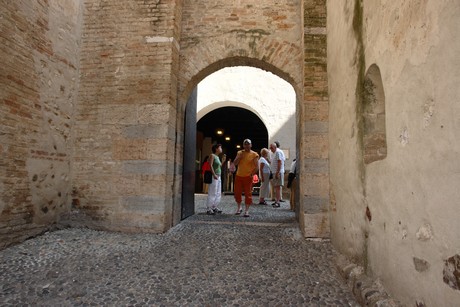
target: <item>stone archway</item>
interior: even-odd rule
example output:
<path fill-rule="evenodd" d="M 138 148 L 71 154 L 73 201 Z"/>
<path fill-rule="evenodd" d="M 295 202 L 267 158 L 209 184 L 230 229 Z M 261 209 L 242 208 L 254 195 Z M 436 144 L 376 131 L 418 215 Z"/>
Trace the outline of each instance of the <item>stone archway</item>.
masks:
<path fill-rule="evenodd" d="M 274 67 L 267 63 L 263 63 L 260 61 L 253 59 L 241 59 L 241 62 L 247 65 L 250 63 L 257 67 L 263 67 L 268 68 L 270 72 L 280 75 L 286 76 L 286 73 L 279 73 L 280 70 Z M 312 235 L 308 235 L 313 237 L 318 236 L 323 235 L 329 231 L 327 228 L 328 223 L 327 218 L 327 213 L 321 212 L 320 225 L 315 224 L 314 226 L 320 228 L 322 232 L 318 235 L 318 232 L 316 232 Z M 300 203 L 298 207 L 300 207 L 299 212 L 298 212 L 301 225 L 305 225 L 305 214 L 304 210 L 305 199 L 300 198 Z M 223 62 L 216 64 L 211 65 L 215 70 L 219 69 L 223 66 L 226 61 L 224 60 Z M 297 147 L 300 143 L 300 139 L 299 135 L 301 126 L 297 124 L 297 130 L 296 132 L 298 136 L 296 143 Z M 294 96 L 296 96 L 296 106 L 299 106 L 300 104 L 298 97 L 299 97 L 298 93 Z M 302 190 L 302 180 L 308 177 L 300 177 L 299 181 L 301 185 L 301 192 Z M 300 117 L 301 110 L 297 111 L 296 118 Z M 227 63 L 234 63 L 234 58 L 229 59 Z M 195 81 L 197 83 L 191 83 L 194 87 L 199 82 Z M 184 121 L 180 118 L 178 121 L 180 123 Z M 314 202 L 313 205 L 317 207 L 317 202 Z M 316 178 L 313 178 L 313 182 L 315 182 Z M 297 150 L 297 155 L 299 154 L 299 150 Z M 320 168 L 323 166 L 319 165 L 318 167 Z M 306 222 L 310 225 L 312 223 Z M 211 74 L 214 71 L 210 71 Z M 313 231 L 316 231 L 314 228 Z M 290 81 L 292 82 L 292 78 Z"/>
<path fill-rule="evenodd" d="M 232 2 L 211 6 L 202 1 L 185 1 L 182 10 L 182 29 L 180 39 L 177 116 L 177 135 L 183 135 L 182 116 L 187 100 L 195 86 L 208 75 L 224 67 L 239 66 L 252 66 L 271 72 L 290 83 L 296 91 L 296 156 L 300 158 L 298 165 L 300 173 L 299 184 L 299 201 L 298 212 L 301 229 L 306 237 L 328 237 L 330 232 L 329 225 L 329 149 L 328 126 L 329 111 L 327 81 L 326 26 L 326 4 L 322 1 L 301 1 L 294 4 L 288 1 L 281 1 L 275 9 L 270 1 L 247 1 L 243 4 L 236 5 Z M 176 156 L 181 156 L 181 149 L 176 147 Z"/>
<path fill-rule="evenodd" d="M 192 161 L 186 161 L 186 157 L 194 156 L 195 152 L 190 145 L 190 130 L 195 130 L 196 127 L 190 118 L 190 110 L 198 110 L 197 120 L 207 113 L 214 109 L 226 106 L 233 106 L 242 108 L 250 111 L 258 117 L 266 128 L 270 123 L 270 119 L 267 115 L 267 110 L 260 110 L 260 106 L 254 106 L 252 101 L 247 102 L 225 101 L 220 101 L 206 106 L 199 109 L 196 107 L 197 101 L 200 91 L 198 87 L 199 82 L 197 82 L 193 93 L 188 97 L 183 117 L 179 117 L 177 121 L 180 124 L 184 123 L 183 130 L 180 134 L 184 136 L 184 143 L 182 157 L 177 159 L 184 161 L 183 168 L 181 194 L 183 199 L 177 200 L 180 204 L 181 212 L 181 219 L 192 214 L 193 209 L 186 205 L 194 199 L 190 194 L 192 190 L 190 186 L 191 170 Z M 285 91 L 290 92 L 284 98 L 288 97 L 291 101 L 293 114 L 286 113 L 286 108 L 278 100 L 272 107 L 272 116 L 279 118 L 281 123 L 273 123 L 267 140 L 260 149 L 263 147 L 268 147 L 268 143 L 279 139 L 284 135 L 278 131 L 282 131 L 289 130 L 292 136 L 296 134 L 295 127 L 295 106 L 298 105 L 298 97 L 291 82 L 278 78 L 280 75 L 287 76 L 287 74 L 278 69 L 260 61 L 253 59 L 247 59 L 239 58 L 236 63 L 246 64 L 236 66 L 250 66 L 249 68 L 256 68 L 265 67 L 269 70 L 263 70 L 263 74 L 269 74 L 271 71 L 271 83 L 276 82 L 282 83 L 282 86 L 278 85 L 271 96 L 281 96 L 274 93 L 281 88 Z M 282 141 L 283 145 L 283 149 L 291 150 L 291 155 L 287 155 L 288 160 L 287 164 L 289 168 L 292 159 L 296 156 L 296 140 Z M 215 70 L 220 70 L 224 64 L 222 62 L 211 65 Z M 285 127 L 288 120 L 290 121 L 291 131 Z M 228 59 L 227 63 L 235 63 L 235 59 Z M 184 216 L 184 207 L 186 212 L 191 212 Z M 209 75 L 213 75 L 214 71 L 210 71 Z M 208 76 L 204 75 L 202 80 Z M 176 207 L 176 217 L 177 215 L 177 205 Z M 274 76 L 278 73 L 278 77 Z M 254 65 L 248 65 L 250 63 Z M 259 74 L 258 78 L 261 78 Z"/>

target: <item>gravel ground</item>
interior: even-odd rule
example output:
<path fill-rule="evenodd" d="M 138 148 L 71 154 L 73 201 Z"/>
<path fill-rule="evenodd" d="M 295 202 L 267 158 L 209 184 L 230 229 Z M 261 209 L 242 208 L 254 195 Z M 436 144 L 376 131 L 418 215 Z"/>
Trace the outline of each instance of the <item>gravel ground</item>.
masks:
<path fill-rule="evenodd" d="M 0 251 L 0 306 L 240 306 L 359 306 L 333 264 L 335 253 L 329 241 L 306 241 L 301 235 L 287 201 L 279 208 L 256 205 L 252 206 L 249 217 L 235 216 L 236 207 L 232 196 L 224 196 L 221 204 L 223 214 L 211 216 L 205 214 L 205 195 L 196 195 L 196 214 L 164 234 L 130 234 L 114 233 L 84 229 L 66 229 L 48 233 Z"/>

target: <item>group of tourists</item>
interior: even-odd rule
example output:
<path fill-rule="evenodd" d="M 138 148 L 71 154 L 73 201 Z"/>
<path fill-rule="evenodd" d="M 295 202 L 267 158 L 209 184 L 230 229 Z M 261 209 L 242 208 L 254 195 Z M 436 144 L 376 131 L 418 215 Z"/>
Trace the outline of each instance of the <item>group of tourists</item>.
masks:
<path fill-rule="evenodd" d="M 270 143 L 269 149 L 265 148 L 261 149 L 259 159 L 259 154 L 252 150 L 252 143 L 250 139 L 243 140 L 243 149 L 237 152 L 236 158 L 231 162 L 229 170 L 232 173 L 236 171 L 234 179 L 234 197 L 237 205 L 237 209 L 234 215 L 242 215 L 249 218 L 249 209 L 253 202 L 252 197 L 253 179 L 256 174 L 260 180 L 259 205 L 268 205 L 266 200 L 269 196 L 271 182 L 274 192 L 274 203 L 271 205 L 275 208 L 280 208 L 281 196 L 281 188 L 284 184 L 285 158 L 283 151 L 279 147 L 279 142 Z M 209 168 L 212 174 L 212 181 L 209 185 L 208 189 L 207 206 L 207 215 L 213 215 L 223 212 L 218 206 L 221 199 L 221 183 L 222 163 L 219 158 L 219 154 L 223 152 L 221 144 L 212 145 L 212 154 L 208 157 Z M 242 195 L 244 192 L 244 214 L 242 204 Z M 291 210 L 294 210 L 294 205 L 292 197 L 291 200 Z M 291 165 L 291 173 L 293 172 Z"/>

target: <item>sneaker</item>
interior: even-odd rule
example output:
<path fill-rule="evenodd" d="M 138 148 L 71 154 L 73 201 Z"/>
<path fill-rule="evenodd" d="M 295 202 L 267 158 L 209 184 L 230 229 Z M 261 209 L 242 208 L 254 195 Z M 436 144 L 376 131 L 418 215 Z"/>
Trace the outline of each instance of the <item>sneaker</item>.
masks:
<path fill-rule="evenodd" d="M 219 214 L 223 213 L 222 212 L 222 210 L 221 209 L 216 207 L 217 208 L 214 208 L 212 209 L 214 213 Z"/>
<path fill-rule="evenodd" d="M 208 215 L 215 215 L 216 214 L 213 210 L 209 210 L 205 213 Z"/>

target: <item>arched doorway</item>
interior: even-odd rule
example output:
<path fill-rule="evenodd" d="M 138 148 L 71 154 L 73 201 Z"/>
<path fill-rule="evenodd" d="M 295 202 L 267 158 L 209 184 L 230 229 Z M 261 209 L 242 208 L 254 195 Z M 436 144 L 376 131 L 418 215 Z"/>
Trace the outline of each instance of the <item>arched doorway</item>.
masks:
<path fill-rule="evenodd" d="M 257 152 L 263 147 L 267 147 L 268 141 L 268 132 L 266 126 L 258 116 L 252 112 L 243 108 L 233 107 L 221 107 L 210 112 L 197 121 L 197 133 L 203 135 L 204 139 L 208 138 L 210 143 L 219 143 L 223 145 L 223 152 L 230 158 L 234 158 L 242 143 L 245 138 L 251 139 L 253 144 L 252 149 Z M 207 148 L 202 148 L 204 154 L 209 153 Z"/>
<path fill-rule="evenodd" d="M 188 100 L 185 112 L 186 116 L 184 131 L 184 168 L 182 194 L 182 219 L 194 214 L 192 191 L 202 192 L 202 178 L 200 178 L 200 167 L 203 160 L 209 154 L 212 144 L 221 143 L 228 159 L 234 159 L 239 146 L 245 138 L 250 138 L 253 143 L 252 149 L 258 152 L 272 142 L 280 141 L 286 156 L 286 177 L 292 160 L 296 157 L 297 146 L 296 107 L 298 99 L 295 90 L 291 84 L 271 72 L 258 68 L 246 66 L 234 66 L 221 69 L 203 78 Z M 192 135 L 189 131 L 197 129 L 195 148 L 190 144 Z M 197 119 L 197 125 L 194 125 L 193 117 Z M 228 79 L 227 83 L 221 80 Z M 277 71 L 274 67 L 271 71 Z M 196 114 L 191 110 L 197 110 Z M 216 82 L 212 79 L 221 81 Z"/>

